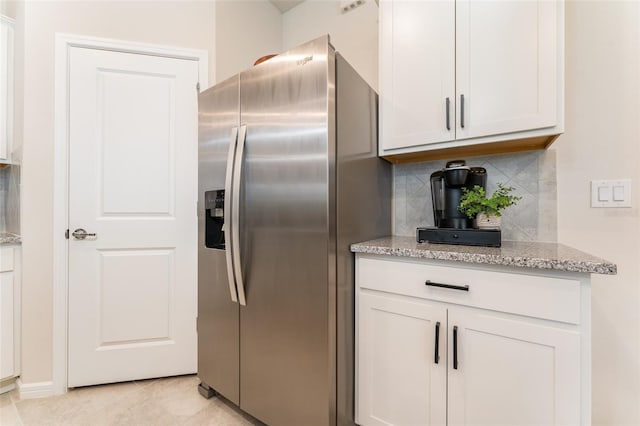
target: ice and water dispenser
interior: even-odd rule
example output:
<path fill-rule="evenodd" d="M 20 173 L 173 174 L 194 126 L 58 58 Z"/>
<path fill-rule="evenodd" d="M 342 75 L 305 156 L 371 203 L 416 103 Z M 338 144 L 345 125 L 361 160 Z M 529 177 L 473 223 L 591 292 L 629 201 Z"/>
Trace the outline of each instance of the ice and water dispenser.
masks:
<path fill-rule="evenodd" d="M 225 250 L 224 207 L 225 190 L 219 190 L 205 191 L 205 247 Z"/>

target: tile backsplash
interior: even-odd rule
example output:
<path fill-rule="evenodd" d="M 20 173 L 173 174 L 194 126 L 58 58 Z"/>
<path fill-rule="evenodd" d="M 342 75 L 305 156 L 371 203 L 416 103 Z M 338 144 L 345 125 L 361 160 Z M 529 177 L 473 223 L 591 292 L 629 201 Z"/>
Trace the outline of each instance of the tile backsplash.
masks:
<path fill-rule="evenodd" d="M 20 166 L 16 165 L 0 167 L 0 232 L 6 232 L 20 234 Z"/>
<path fill-rule="evenodd" d="M 545 150 L 521 153 L 464 158 L 468 166 L 480 166 L 487 169 L 487 192 L 490 194 L 497 189 L 497 182 L 516 188 L 513 193 L 522 197 L 518 204 L 503 211 L 502 220 L 502 240 L 533 241 L 544 241 L 555 242 L 557 238 L 556 159 L 554 150 Z M 414 236 L 416 228 L 434 225 L 430 183 L 430 174 L 445 167 L 446 159 L 437 161 L 394 165 L 394 235 Z"/>

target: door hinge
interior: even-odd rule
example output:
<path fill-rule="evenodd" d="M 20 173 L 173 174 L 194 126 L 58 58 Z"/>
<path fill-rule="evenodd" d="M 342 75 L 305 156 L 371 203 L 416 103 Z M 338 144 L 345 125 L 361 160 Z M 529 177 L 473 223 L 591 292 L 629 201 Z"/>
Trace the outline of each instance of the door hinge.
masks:
<path fill-rule="evenodd" d="M 200 85 L 199 81 L 196 85 L 196 88 L 197 92 L 200 92 Z"/>
<path fill-rule="evenodd" d="M 67 239 L 68 241 L 69 237 L 69 230 L 68 228 L 65 232 L 65 239 Z"/>

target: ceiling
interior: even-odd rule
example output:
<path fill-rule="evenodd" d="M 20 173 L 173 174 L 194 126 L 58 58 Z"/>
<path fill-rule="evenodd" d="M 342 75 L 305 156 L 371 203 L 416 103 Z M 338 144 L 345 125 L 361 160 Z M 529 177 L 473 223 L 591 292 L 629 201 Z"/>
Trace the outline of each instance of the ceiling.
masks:
<path fill-rule="evenodd" d="M 282 12 L 280 13 L 284 13 L 296 6 L 304 1 L 305 0 L 270 0 L 272 4 L 273 4 Z"/>

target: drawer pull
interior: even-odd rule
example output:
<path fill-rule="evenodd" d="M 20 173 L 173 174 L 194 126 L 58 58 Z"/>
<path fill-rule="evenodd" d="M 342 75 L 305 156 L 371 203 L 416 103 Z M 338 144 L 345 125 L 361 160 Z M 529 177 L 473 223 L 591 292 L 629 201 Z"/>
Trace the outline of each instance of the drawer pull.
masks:
<path fill-rule="evenodd" d="M 439 338 L 440 324 L 439 320 L 436 324 L 435 329 L 435 348 L 434 359 L 434 363 L 437 364 L 439 363 Z"/>
<path fill-rule="evenodd" d="M 425 281 L 425 285 L 435 287 L 450 289 L 455 290 L 465 291 L 469 291 L 469 285 L 465 285 L 461 286 L 455 285 L 445 284 L 433 282 L 429 280 Z"/>
<path fill-rule="evenodd" d="M 453 368 L 457 370 L 458 368 L 458 327 L 454 325 L 453 330 Z"/>

